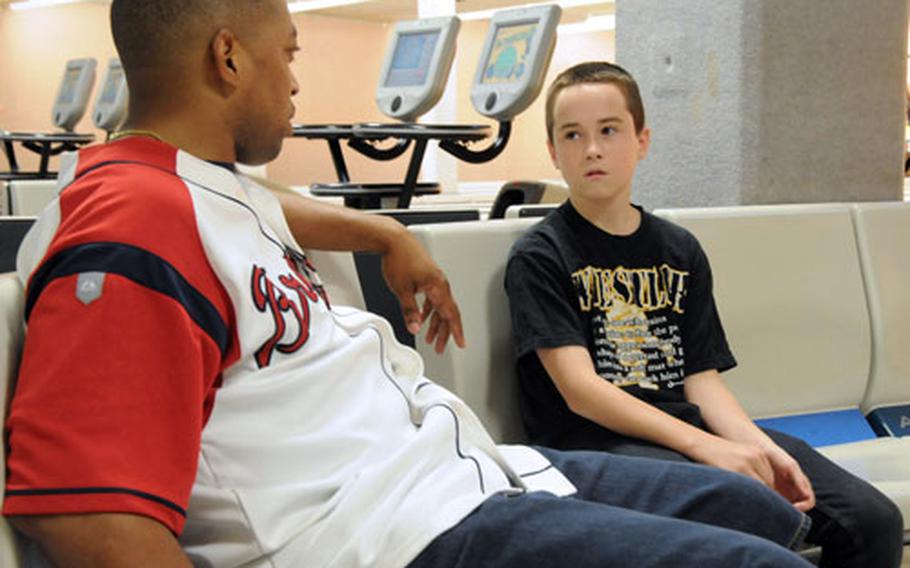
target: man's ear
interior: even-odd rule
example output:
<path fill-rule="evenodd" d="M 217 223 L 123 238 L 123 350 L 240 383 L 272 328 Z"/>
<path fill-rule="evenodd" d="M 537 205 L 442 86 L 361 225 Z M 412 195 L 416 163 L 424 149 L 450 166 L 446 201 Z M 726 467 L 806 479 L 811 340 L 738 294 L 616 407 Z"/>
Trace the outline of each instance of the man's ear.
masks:
<path fill-rule="evenodd" d="M 551 139 L 548 138 L 547 143 L 547 147 L 553 166 L 559 171 L 559 167 L 556 156 L 555 147 Z"/>
<path fill-rule="evenodd" d="M 215 73 L 218 78 L 223 84 L 235 87 L 240 83 L 239 71 L 240 51 L 241 49 L 240 44 L 235 34 L 229 30 L 222 28 L 216 34 L 212 40 L 211 45 L 211 56 L 213 60 Z"/>

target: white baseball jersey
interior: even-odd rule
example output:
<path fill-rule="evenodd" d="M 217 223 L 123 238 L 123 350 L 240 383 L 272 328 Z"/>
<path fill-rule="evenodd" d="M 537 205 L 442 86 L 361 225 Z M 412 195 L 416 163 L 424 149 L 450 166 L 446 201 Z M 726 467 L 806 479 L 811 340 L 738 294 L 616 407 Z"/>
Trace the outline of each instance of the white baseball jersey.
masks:
<path fill-rule="evenodd" d="M 526 490 L 530 479 L 553 492 L 572 492 L 571 484 L 529 448 L 497 449 L 473 413 L 457 397 L 423 377 L 422 362 L 416 352 L 397 343 L 387 322 L 371 314 L 349 308 L 330 307 L 312 268 L 297 247 L 275 197 L 243 176 L 148 138 L 135 137 L 80 151 L 62 168 L 60 197 L 39 219 L 20 250 L 19 271 L 27 286 L 26 313 L 28 329 L 20 373 L 8 423 L 11 447 L 4 514 L 131 513 L 151 517 L 171 528 L 196 564 L 218 566 L 405 566 L 440 533 L 457 523 L 493 493 Z"/>

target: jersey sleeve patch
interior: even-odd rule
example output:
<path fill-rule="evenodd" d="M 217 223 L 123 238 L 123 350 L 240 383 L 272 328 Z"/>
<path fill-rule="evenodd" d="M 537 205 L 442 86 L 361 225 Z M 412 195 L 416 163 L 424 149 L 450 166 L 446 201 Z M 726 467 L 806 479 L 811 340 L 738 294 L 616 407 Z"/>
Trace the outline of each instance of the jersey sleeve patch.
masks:
<path fill-rule="evenodd" d="M 218 346 L 223 355 L 227 351 L 229 338 L 228 327 L 215 306 L 201 293 L 197 290 L 168 262 L 149 252 L 133 246 L 120 243 L 87 243 L 62 250 L 46 261 L 31 278 L 26 296 L 25 317 L 27 322 L 36 303 L 42 292 L 50 283 L 59 278 L 78 274 L 76 296 L 84 305 L 98 299 L 102 293 L 104 273 L 118 274 L 154 291 L 167 295 L 181 304 L 191 318 Z"/>

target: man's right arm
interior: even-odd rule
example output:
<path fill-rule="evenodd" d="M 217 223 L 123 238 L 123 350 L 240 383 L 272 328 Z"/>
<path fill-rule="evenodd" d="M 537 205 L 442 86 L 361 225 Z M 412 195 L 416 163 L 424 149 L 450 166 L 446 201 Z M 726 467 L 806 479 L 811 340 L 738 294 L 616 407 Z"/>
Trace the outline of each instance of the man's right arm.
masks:
<path fill-rule="evenodd" d="M 389 287 L 399 301 L 409 332 L 416 335 L 425 321 L 430 320 L 425 339 L 428 344 L 435 343 L 435 352 L 442 353 L 450 335 L 458 347 L 465 348 L 465 343 L 460 314 L 446 276 L 412 234 L 400 223 L 389 217 L 367 214 L 361 211 L 304 197 L 275 183 L 255 178 L 260 183 L 271 189 L 280 203 L 289 227 L 298 244 L 307 249 L 378 252 L 382 258 L 382 271 Z M 424 294 L 423 307 L 418 306 L 417 294 Z"/>
<path fill-rule="evenodd" d="M 175 568 L 188 568 L 192 566 L 172 533 L 163 525 L 149 518 L 137 515 L 136 514 L 91 514 L 19 516 L 9 518 L 13 526 L 37 544 L 54 566 L 70 568 L 146 567 Z"/>
<path fill-rule="evenodd" d="M 196 472 L 207 397 L 229 359 L 233 337 L 227 293 L 211 268 L 200 239 L 192 232 L 196 222 L 188 192 L 164 174 L 145 183 L 144 175 L 81 183 L 77 180 L 61 196 L 60 221 L 42 217 L 54 237 L 45 251 L 39 244 L 20 256 L 21 271 L 30 273 L 26 297 L 27 328 L 16 384 L 6 422 L 7 472 L 3 512 L 17 529 L 34 540 L 54 563 L 61 566 L 188 566 L 173 535 L 181 532 Z"/>
<path fill-rule="evenodd" d="M 764 454 L 755 447 L 726 440 L 688 424 L 631 395 L 597 375 L 590 355 L 585 347 L 576 344 L 553 348 L 538 348 L 536 352 L 541 362 L 568 406 L 573 412 L 619 434 L 648 441 L 676 451 L 697 462 L 715 466 L 749 476 L 769 486 L 773 486 L 773 469 Z"/>

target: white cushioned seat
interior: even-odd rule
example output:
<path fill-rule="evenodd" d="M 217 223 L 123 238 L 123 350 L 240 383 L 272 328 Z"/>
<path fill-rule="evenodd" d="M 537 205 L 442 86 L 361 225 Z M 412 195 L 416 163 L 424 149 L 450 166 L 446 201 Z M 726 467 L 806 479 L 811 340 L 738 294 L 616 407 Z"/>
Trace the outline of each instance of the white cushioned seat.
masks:
<path fill-rule="evenodd" d="M 714 293 L 727 338 L 740 365 L 724 374 L 729 386 L 753 418 L 858 408 L 865 392 L 871 360 L 870 324 L 849 205 L 784 205 L 665 210 L 660 213 L 691 231 L 700 241 L 710 261 L 714 277 Z"/>
<path fill-rule="evenodd" d="M 14 273 L 1 273 L 0 278 L 0 332 L 0 406 L 3 410 L 4 423 L 7 412 L 19 358 L 24 333 L 23 314 L 23 289 Z M 20 566 L 21 558 L 17 543 L 17 538 L 12 528 L 4 518 L 0 517 L 0 567 L 12 567 Z M 0 444 L 0 463 L 5 464 L 6 444 Z M 5 466 L 0 471 L 0 488 L 5 488 Z M 3 501 L 3 494 L 0 490 L 0 506 Z"/>
<path fill-rule="evenodd" d="M 854 206 L 854 217 L 861 261 L 872 319 L 873 358 L 869 385 L 862 403 L 862 409 L 868 413 L 884 407 L 910 404 L 910 316 L 910 207 L 909 202 L 858 204 Z"/>
<path fill-rule="evenodd" d="M 460 308 L 467 346 L 463 351 L 450 344 L 441 356 L 420 339 L 415 343 L 425 362 L 427 376 L 462 397 L 475 412 L 497 442 L 520 442 L 526 440 L 518 409 L 517 387 L 512 355 L 510 314 L 504 286 L 504 275 L 507 256 L 513 242 L 531 225 L 540 219 L 511 219 L 415 226 L 410 228 L 447 275 Z"/>
<path fill-rule="evenodd" d="M 730 343 L 741 365 L 725 375 L 734 391 L 752 416 L 779 416 L 850 409 L 858 413 L 866 390 L 872 358 L 871 327 L 850 205 L 798 205 L 675 210 L 657 212 L 690 229 L 701 241 L 712 264 L 718 306 Z M 447 274 L 461 309 L 468 347 L 463 351 L 451 346 L 441 356 L 419 340 L 417 347 L 426 361 L 427 375 L 460 395 L 473 408 L 498 442 L 517 442 L 525 440 L 518 410 L 508 306 L 503 280 L 508 251 L 517 237 L 537 220 L 531 219 L 508 220 L 412 227 L 413 232 Z M 828 446 L 820 449 L 848 469 L 869 480 L 898 503 L 906 519 L 910 520 L 908 497 L 910 480 L 910 439 L 874 438 L 863 441 Z"/>

